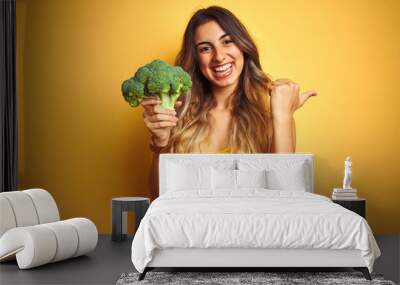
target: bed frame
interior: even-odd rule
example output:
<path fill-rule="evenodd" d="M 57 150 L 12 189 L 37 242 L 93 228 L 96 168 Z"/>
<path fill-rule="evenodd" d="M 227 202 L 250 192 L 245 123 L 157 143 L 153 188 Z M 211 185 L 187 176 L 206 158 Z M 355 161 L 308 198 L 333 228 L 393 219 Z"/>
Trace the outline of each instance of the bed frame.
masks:
<path fill-rule="evenodd" d="M 235 271 L 251 271 L 255 269 L 278 268 L 338 268 L 349 267 L 362 272 L 367 281 L 372 279 L 359 250 L 340 250 L 318 249 L 278 249 L 228 248 L 224 249 L 218 248 L 203 249 L 193 248 L 169 248 L 167 249 L 157 249 L 154 253 L 153 259 L 139 276 L 139 280 L 143 280 L 147 272 L 156 268 L 209 268 L 214 269 L 229 268 Z M 306 153 L 302 154 L 161 154 L 159 167 L 160 181 L 160 195 L 166 192 L 165 188 L 167 177 L 167 163 L 170 161 L 186 159 L 200 163 L 209 163 L 218 160 L 230 160 L 234 161 L 240 158 L 252 159 L 283 160 L 303 160 L 307 163 L 308 192 L 313 192 L 314 188 L 313 183 L 313 154 Z"/>

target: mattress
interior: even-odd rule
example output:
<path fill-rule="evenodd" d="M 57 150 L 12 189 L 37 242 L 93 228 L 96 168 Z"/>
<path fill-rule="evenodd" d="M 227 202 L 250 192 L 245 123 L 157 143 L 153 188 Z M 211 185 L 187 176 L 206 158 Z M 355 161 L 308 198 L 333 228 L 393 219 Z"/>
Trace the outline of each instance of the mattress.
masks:
<path fill-rule="evenodd" d="M 142 272 L 153 258 L 156 250 L 179 248 L 180 249 L 309 249 L 358 250 L 368 269 L 372 271 L 374 260 L 379 256 L 380 252 L 369 226 L 364 218 L 334 203 L 329 199 L 323 196 L 307 192 L 284 190 L 273 190 L 254 188 L 237 190 L 233 191 L 229 189 L 220 189 L 216 191 L 200 190 L 196 189 L 183 191 L 168 192 L 156 199 L 150 206 L 137 231 L 132 244 L 132 261 L 137 271 Z"/>

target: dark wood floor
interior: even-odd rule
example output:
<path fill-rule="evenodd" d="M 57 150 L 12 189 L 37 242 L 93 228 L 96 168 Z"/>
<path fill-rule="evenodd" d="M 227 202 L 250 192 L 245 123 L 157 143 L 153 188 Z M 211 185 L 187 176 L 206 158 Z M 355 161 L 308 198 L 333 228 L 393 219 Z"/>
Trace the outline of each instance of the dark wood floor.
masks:
<path fill-rule="evenodd" d="M 17 284 L 115 284 L 122 273 L 135 271 L 131 262 L 130 253 L 132 238 L 120 243 L 112 242 L 110 236 L 106 235 L 101 235 L 96 250 L 86 256 L 83 256 L 27 270 L 19 270 L 16 262 L 9 262 L 0 264 L 0 285 Z M 399 263 L 400 253 L 400 236 L 377 236 L 376 238 L 383 254 L 384 255 L 375 262 L 374 272 L 384 274 L 385 278 L 393 281 L 399 284 L 399 275 L 400 267 Z"/>

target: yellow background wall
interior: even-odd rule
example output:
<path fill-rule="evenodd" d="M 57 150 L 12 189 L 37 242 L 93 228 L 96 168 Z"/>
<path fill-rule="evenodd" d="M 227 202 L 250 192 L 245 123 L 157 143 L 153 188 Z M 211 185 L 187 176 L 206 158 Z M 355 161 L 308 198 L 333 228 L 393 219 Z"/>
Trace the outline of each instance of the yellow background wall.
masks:
<path fill-rule="evenodd" d="M 110 233 L 111 197 L 122 196 L 147 195 L 147 179 L 151 155 L 148 149 L 148 133 L 142 120 L 142 109 L 131 109 L 122 99 L 120 88 L 122 81 L 131 76 L 138 67 L 157 57 L 172 63 L 180 47 L 184 29 L 192 13 L 199 8 L 215 4 L 226 7 L 238 16 L 249 30 L 258 45 L 264 70 L 274 78 L 289 78 L 299 83 L 303 90 L 314 89 L 318 91 L 318 97 L 311 98 L 304 107 L 295 114 L 297 129 L 297 152 L 311 152 L 315 154 L 315 188 L 317 193 L 327 195 L 342 183 L 344 158 L 350 154 L 353 160 L 353 187 L 358 187 L 360 196 L 367 198 L 367 219 L 376 234 L 400 233 L 400 150 L 399 122 L 400 86 L 398 76 L 400 60 L 400 1 L 310 1 L 186 1 L 71 0 L 67 1 L 41 0 L 17 0 L 17 55 L 20 140 L 19 189 L 39 187 L 49 190 L 57 201 L 62 218 L 85 216 L 93 220 L 101 233 Z"/>

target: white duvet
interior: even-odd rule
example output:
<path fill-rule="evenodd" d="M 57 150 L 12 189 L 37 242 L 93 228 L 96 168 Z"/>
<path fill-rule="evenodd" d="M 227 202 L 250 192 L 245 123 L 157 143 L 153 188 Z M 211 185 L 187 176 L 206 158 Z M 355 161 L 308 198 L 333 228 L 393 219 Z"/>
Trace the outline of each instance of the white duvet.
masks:
<path fill-rule="evenodd" d="M 154 201 L 142 220 L 132 243 L 132 261 L 136 269 L 141 273 L 152 258 L 154 249 L 175 248 L 266 248 L 339 249 L 359 249 L 367 267 L 371 273 L 374 261 L 380 255 L 380 251 L 373 236 L 370 228 L 365 219 L 358 215 L 332 202 L 326 197 L 306 192 L 294 191 L 284 191 L 260 189 L 242 189 L 238 191 L 183 191 L 166 193 Z"/>

